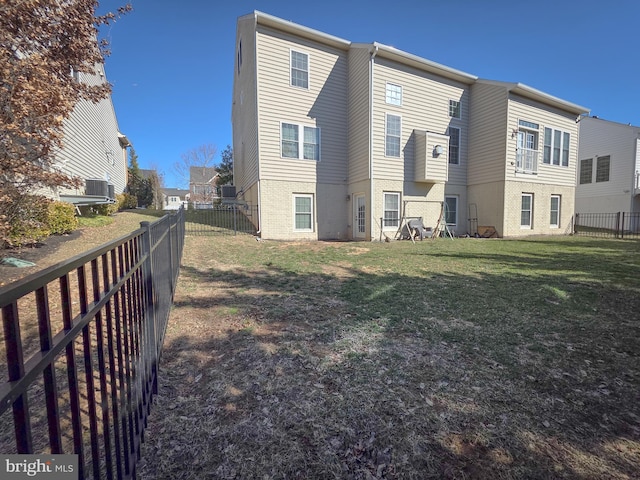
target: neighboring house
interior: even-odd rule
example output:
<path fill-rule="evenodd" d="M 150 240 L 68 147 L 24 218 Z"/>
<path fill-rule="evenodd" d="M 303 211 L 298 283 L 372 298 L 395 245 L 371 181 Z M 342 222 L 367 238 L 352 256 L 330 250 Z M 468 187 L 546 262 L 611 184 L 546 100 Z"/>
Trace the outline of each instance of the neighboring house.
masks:
<path fill-rule="evenodd" d="M 586 117 L 581 119 L 579 126 L 580 130 L 579 161 L 576 192 L 576 213 L 585 213 L 640 212 L 640 127 L 608 121 L 594 117 Z"/>
<path fill-rule="evenodd" d="M 424 225 L 434 227 L 442 214 L 451 230 L 459 234 L 470 232 L 468 217 L 477 216 L 479 225 L 493 225 L 500 236 L 563 233 L 572 216 L 578 135 L 576 120 L 588 110 L 521 84 L 480 80 L 475 76 L 378 43 L 354 43 L 259 12 L 238 18 L 232 117 L 233 126 L 234 182 L 240 199 L 259 207 L 258 227 L 264 239 L 351 239 L 374 240 L 395 236 L 404 217 L 422 217 Z"/>
<path fill-rule="evenodd" d="M 219 198 L 217 190 L 217 179 L 219 175 L 216 169 L 212 167 L 196 166 L 191 166 L 189 170 L 190 177 L 189 184 L 189 201 L 197 208 L 212 206 L 214 201 Z"/>
<path fill-rule="evenodd" d="M 116 195 L 124 191 L 127 183 L 127 148 L 131 145 L 128 139 L 119 132 L 118 125 L 112 100 L 110 96 L 97 103 L 83 100 L 76 105 L 69 119 L 65 122 L 63 147 L 56 157 L 56 166 L 64 173 L 85 180 L 79 189 L 60 189 L 56 196 L 61 200 L 78 205 L 113 203 Z M 106 82 L 103 65 L 97 65 L 95 75 L 72 72 L 76 81 L 96 85 Z"/>
<path fill-rule="evenodd" d="M 187 209 L 188 205 L 189 195 L 190 191 L 185 189 L 171 188 L 161 188 L 162 202 L 162 210 L 178 210 L 181 206 Z"/>

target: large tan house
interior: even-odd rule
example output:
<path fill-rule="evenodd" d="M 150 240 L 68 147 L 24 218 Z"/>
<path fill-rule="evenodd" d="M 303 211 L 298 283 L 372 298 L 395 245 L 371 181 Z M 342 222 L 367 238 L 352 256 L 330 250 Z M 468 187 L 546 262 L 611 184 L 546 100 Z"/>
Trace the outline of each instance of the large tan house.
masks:
<path fill-rule="evenodd" d="M 455 234 L 475 233 L 478 226 L 494 226 L 499 236 L 565 233 L 573 216 L 578 136 L 577 119 L 589 110 L 521 84 L 481 80 L 475 76 L 378 43 L 354 43 L 256 11 L 238 19 L 232 115 L 234 158 L 234 182 L 240 199 L 259 208 L 258 227 L 264 239 L 344 239 L 377 240 L 396 237 L 407 218 L 420 218 L 425 226 L 434 228 L 441 218 Z"/>

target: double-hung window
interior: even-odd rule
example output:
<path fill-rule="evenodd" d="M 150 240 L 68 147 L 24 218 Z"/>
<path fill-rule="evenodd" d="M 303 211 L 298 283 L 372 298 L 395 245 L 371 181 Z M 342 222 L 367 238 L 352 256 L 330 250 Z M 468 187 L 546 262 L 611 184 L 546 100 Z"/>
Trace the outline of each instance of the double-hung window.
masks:
<path fill-rule="evenodd" d="M 400 106 L 402 105 L 402 86 L 390 83 L 386 83 L 386 103 L 388 104 Z"/>
<path fill-rule="evenodd" d="M 569 163 L 570 133 L 546 127 L 544 130 L 544 150 L 543 163 L 551 165 L 559 165 L 567 167 Z"/>
<path fill-rule="evenodd" d="M 383 228 L 397 228 L 399 225 L 400 201 L 400 193 L 396 192 L 385 192 L 383 195 Z"/>
<path fill-rule="evenodd" d="M 449 117 L 457 119 L 461 119 L 461 108 L 460 101 L 453 100 L 449 100 Z"/>
<path fill-rule="evenodd" d="M 527 193 L 523 193 L 521 197 L 521 229 L 532 229 L 533 200 L 533 194 Z"/>
<path fill-rule="evenodd" d="M 291 85 L 303 88 L 308 89 L 309 85 L 309 56 L 308 54 L 292 50 L 290 59 L 291 81 Z"/>
<path fill-rule="evenodd" d="M 385 150 L 385 156 L 390 157 L 400 157 L 401 145 L 401 117 L 397 115 L 386 114 Z"/>
<path fill-rule="evenodd" d="M 449 156 L 448 160 L 449 164 L 456 164 L 456 165 L 460 163 L 460 128 L 454 127 L 448 127 L 449 143 Z"/>
<path fill-rule="evenodd" d="M 313 195 L 309 194 L 293 194 L 294 208 L 294 231 L 313 231 Z"/>
<path fill-rule="evenodd" d="M 597 183 L 601 182 L 605 182 L 609 181 L 610 173 L 610 156 L 603 156 L 601 157 L 597 157 L 596 168 L 596 181 Z"/>
<path fill-rule="evenodd" d="M 455 227 L 457 225 L 458 209 L 458 196 L 445 196 L 445 206 L 444 204 L 445 221 L 447 225 Z"/>
<path fill-rule="evenodd" d="M 315 127 L 283 122 L 281 125 L 281 156 L 284 158 L 290 158 L 320 161 L 320 129 Z"/>
<path fill-rule="evenodd" d="M 550 200 L 550 228 L 558 228 L 560 225 L 560 215 L 561 195 L 551 195 Z"/>

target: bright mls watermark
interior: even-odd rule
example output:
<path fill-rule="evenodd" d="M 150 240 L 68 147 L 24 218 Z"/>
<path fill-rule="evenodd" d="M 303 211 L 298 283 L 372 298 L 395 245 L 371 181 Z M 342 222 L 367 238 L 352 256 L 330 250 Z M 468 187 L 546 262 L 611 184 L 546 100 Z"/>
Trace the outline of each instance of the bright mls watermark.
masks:
<path fill-rule="evenodd" d="M 0 479 L 5 480 L 32 479 L 65 480 L 78 480 L 78 455 L 0 455 Z"/>

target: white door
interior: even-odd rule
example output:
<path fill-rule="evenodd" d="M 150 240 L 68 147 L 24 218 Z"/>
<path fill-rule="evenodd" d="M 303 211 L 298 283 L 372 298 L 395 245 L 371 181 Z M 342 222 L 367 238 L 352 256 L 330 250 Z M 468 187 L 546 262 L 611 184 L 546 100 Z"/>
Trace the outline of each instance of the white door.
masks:
<path fill-rule="evenodd" d="M 365 238 L 366 226 L 366 215 L 365 198 L 364 194 L 353 194 L 354 202 L 354 238 Z"/>

